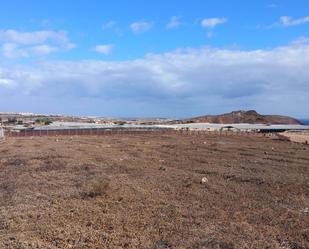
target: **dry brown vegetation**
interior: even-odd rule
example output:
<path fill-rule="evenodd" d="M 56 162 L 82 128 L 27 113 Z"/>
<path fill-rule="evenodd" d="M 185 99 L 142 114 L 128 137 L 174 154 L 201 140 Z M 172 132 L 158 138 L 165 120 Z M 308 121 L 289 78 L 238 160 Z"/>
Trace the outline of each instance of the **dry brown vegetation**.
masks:
<path fill-rule="evenodd" d="M 177 134 L 157 134 L 129 135 L 124 134 L 96 137 L 61 137 L 11 138 L 0 144 L 0 248 L 137 248 L 163 249 L 174 248 L 210 248 L 214 249 L 265 248 L 298 249 L 309 248 L 309 146 L 305 145 L 259 137 L 247 136 L 232 136 L 222 137 L 210 135 L 184 136 Z"/>

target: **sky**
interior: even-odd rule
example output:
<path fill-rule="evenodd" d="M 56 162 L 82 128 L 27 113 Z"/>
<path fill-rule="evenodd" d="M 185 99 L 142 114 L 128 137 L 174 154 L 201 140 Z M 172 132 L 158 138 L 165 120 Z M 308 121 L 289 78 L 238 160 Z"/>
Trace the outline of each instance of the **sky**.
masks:
<path fill-rule="evenodd" d="M 309 0 L 260 0 L 256 1 L 224 0 L 146 0 L 115 0 L 111 1 L 91 0 L 68 0 L 64 1 L 46 0 L 11 0 L 1 2 L 0 15 L 0 112 L 22 112 L 117 117 L 189 117 L 207 114 L 217 114 L 238 110 L 256 109 L 259 113 L 288 115 L 300 118 L 309 118 Z"/>

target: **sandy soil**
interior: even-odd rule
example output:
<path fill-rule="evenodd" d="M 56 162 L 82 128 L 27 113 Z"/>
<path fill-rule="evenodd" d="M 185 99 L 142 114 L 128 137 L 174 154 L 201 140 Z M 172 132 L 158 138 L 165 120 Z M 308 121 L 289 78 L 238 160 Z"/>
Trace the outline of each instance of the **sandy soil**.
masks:
<path fill-rule="evenodd" d="M 183 136 L 175 134 L 153 135 L 127 135 L 123 134 L 97 137 L 59 137 L 11 138 L 0 144 L 0 248 L 137 248 L 163 249 L 174 248 L 211 248 L 216 249 L 263 248 L 300 249 L 309 248 L 309 146 L 265 138 L 238 136 L 220 137 L 211 135 L 203 136 Z"/>

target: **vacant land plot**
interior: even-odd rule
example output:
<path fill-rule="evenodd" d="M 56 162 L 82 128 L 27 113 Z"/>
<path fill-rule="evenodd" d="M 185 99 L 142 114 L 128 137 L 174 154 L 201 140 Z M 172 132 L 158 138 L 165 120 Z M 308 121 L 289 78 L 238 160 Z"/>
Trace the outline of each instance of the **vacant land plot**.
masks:
<path fill-rule="evenodd" d="M 178 134 L 147 135 L 127 135 L 123 134 L 97 137 L 58 137 L 10 138 L 0 144 L 0 248 L 7 248 L 148 248 L 153 249 L 184 248 L 222 248 L 226 249 L 253 248 L 309 249 L 309 146 L 265 138 L 232 136 L 222 137 L 209 135 L 205 136 L 182 136 Z"/>
<path fill-rule="evenodd" d="M 309 144 L 309 132 L 285 132 L 281 134 L 286 137 L 291 141 L 300 143 Z"/>

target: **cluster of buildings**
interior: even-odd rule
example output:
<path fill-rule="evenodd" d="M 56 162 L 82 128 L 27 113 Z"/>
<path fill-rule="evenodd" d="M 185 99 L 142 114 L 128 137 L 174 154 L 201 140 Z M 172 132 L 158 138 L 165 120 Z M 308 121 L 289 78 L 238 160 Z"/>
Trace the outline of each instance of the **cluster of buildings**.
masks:
<path fill-rule="evenodd" d="M 182 130 L 195 131 L 193 130 L 208 131 L 220 131 L 243 132 L 266 133 L 275 133 L 287 131 L 300 131 L 309 132 L 309 126 L 303 125 L 277 125 L 255 124 L 243 124 L 245 123 L 229 124 L 201 123 L 179 123 L 173 124 L 165 119 L 113 119 L 90 117 L 76 117 L 52 115 L 51 116 L 45 115 L 26 114 L 0 113 L 0 137 L 4 137 L 4 133 L 7 131 L 12 132 L 16 132 L 34 130 L 48 131 L 59 130 L 79 130 L 101 129 L 132 129 L 155 130 L 161 129 Z"/>

